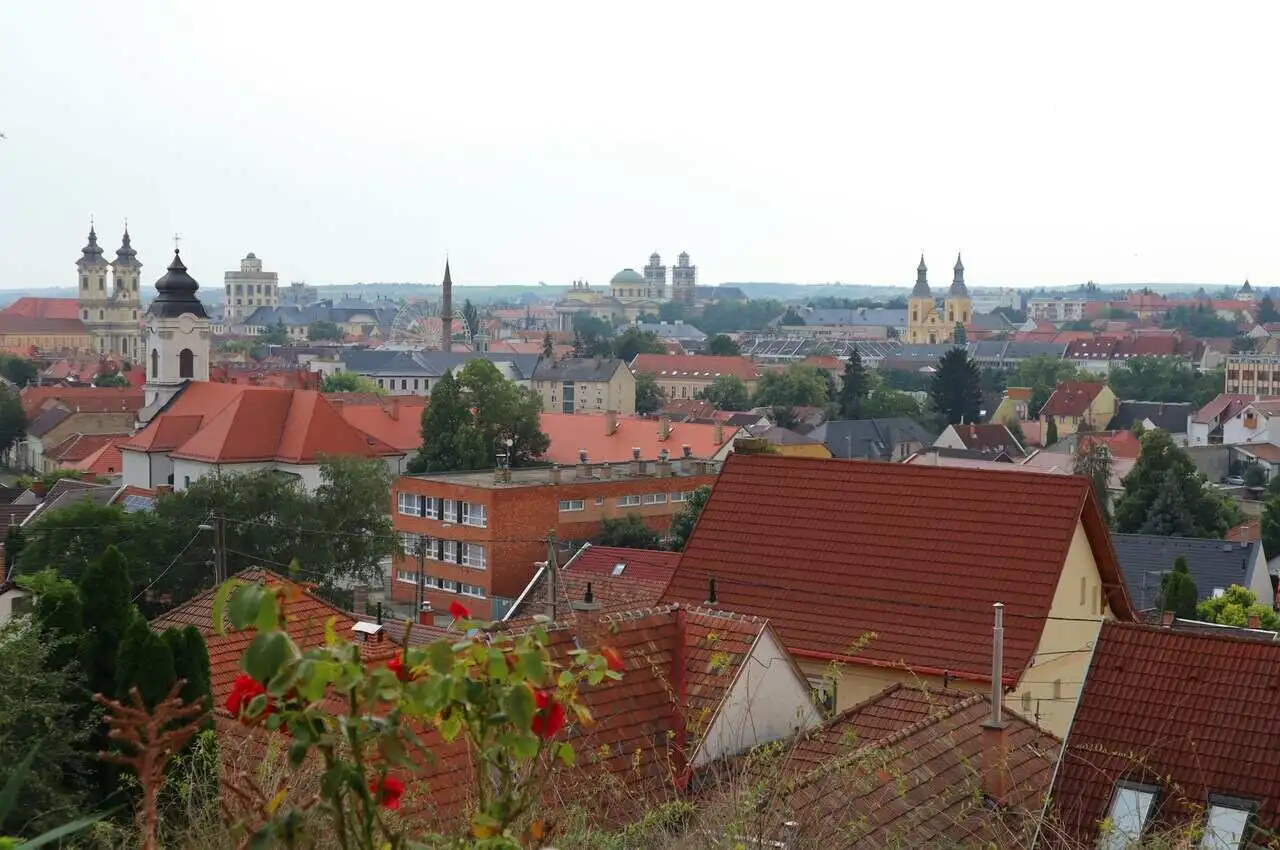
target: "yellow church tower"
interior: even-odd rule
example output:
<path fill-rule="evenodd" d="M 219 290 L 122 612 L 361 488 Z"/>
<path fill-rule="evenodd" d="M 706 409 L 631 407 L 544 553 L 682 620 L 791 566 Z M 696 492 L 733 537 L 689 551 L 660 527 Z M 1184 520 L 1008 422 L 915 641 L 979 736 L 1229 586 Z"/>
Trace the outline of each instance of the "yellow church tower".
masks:
<path fill-rule="evenodd" d="M 945 303 L 948 342 L 954 335 L 954 331 L 957 324 L 968 325 L 972 315 L 972 302 L 964 281 L 964 268 L 959 253 L 954 269 L 953 281 L 950 287 Z"/>
<path fill-rule="evenodd" d="M 972 302 L 964 281 L 964 269 L 958 254 L 953 281 L 940 311 L 927 282 L 927 268 L 923 255 L 917 270 L 917 279 L 908 301 L 908 318 L 906 340 L 907 344 L 943 344 L 954 341 L 956 324 L 967 325 L 972 317 Z"/>

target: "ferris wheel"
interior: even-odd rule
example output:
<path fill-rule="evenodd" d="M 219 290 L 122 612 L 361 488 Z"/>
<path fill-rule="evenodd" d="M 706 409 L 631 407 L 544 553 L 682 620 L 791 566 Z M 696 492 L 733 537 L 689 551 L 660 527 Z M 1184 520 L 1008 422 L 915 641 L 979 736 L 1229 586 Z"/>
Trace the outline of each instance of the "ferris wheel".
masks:
<path fill-rule="evenodd" d="M 412 299 L 405 302 L 397 312 L 392 327 L 390 342 L 395 345 L 418 349 L 443 349 L 443 324 L 438 303 L 422 299 Z M 475 330 L 470 328 L 463 313 L 454 309 L 451 333 L 454 342 L 471 343 Z"/>

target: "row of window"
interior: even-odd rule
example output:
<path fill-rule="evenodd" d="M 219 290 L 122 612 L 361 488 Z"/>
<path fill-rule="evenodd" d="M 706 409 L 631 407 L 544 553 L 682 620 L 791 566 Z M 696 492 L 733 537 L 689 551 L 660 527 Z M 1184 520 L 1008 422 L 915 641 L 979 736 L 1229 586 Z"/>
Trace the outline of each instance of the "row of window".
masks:
<path fill-rule="evenodd" d="M 409 533 L 401 533 L 403 551 L 407 554 L 416 557 L 421 552 L 426 559 L 453 563 L 477 569 L 485 569 L 487 565 L 487 552 L 485 546 L 481 544 L 435 538 Z"/>
<path fill-rule="evenodd" d="M 264 291 L 264 284 L 234 284 L 234 293 L 238 295 L 241 294 L 265 294 L 274 294 L 275 287 L 268 285 Z M 226 284 L 226 293 L 230 296 L 233 292 L 233 284 Z"/>
<path fill-rule="evenodd" d="M 377 378 L 376 383 L 379 388 L 394 390 L 396 389 L 396 378 L 389 379 Z M 424 391 L 429 390 L 429 379 L 421 379 L 421 388 L 419 379 L 415 377 L 412 381 L 412 390 L 417 391 L 420 389 Z M 400 384 L 399 389 L 404 390 L 410 389 L 410 379 L 399 379 Z"/>
<path fill-rule="evenodd" d="M 424 587 L 455 593 L 482 599 L 486 597 L 485 589 L 480 586 L 424 574 L 422 576 L 422 582 Z M 418 581 L 418 574 L 412 571 L 397 570 L 396 578 L 398 582 L 416 585 Z"/>
<path fill-rule="evenodd" d="M 663 504 L 669 502 L 682 502 L 687 501 L 693 496 L 693 491 L 683 491 L 671 493 L 656 493 L 625 495 L 616 499 L 617 507 L 649 506 Z M 573 512 L 585 510 L 585 500 L 579 499 L 569 499 L 559 501 L 559 512 Z M 596 497 L 593 504 L 601 507 L 604 503 L 604 497 Z"/>
<path fill-rule="evenodd" d="M 90 311 L 86 309 L 82 311 L 82 316 L 84 321 L 90 321 Z M 99 320 L 105 320 L 105 311 L 99 309 Z M 133 309 L 133 319 L 138 320 L 138 311 Z"/>
<path fill-rule="evenodd" d="M 1108 827 L 1099 843 L 1100 850 L 1125 850 L 1139 842 L 1151 818 L 1160 789 L 1155 786 L 1123 781 L 1117 784 L 1108 816 Z M 1215 795 L 1210 795 L 1203 832 L 1198 847 L 1202 850 L 1237 850 L 1242 847 L 1248 835 L 1250 819 L 1258 806 L 1252 801 Z"/>
<path fill-rule="evenodd" d="M 436 498 L 401 491 L 398 495 L 398 512 L 402 515 L 441 520 L 481 528 L 487 527 L 487 505 L 460 500 Z"/>

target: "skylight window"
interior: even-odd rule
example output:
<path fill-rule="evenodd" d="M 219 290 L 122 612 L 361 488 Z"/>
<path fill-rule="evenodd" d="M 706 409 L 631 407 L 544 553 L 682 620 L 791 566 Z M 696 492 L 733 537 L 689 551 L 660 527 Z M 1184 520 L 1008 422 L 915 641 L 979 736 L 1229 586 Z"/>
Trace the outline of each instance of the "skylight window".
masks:
<path fill-rule="evenodd" d="M 1251 801 L 1221 797 L 1211 797 L 1203 835 L 1199 847 L 1203 850 L 1239 850 L 1243 845 L 1248 832 L 1250 818 L 1256 806 Z"/>
<path fill-rule="evenodd" d="M 626 568 L 626 563 L 622 562 L 617 562 L 612 569 L 611 575 L 614 577 L 621 576 Z"/>
<path fill-rule="evenodd" d="M 1153 786 L 1122 782 L 1117 784 L 1108 816 L 1110 829 L 1103 836 L 1099 843 L 1100 850 L 1126 850 L 1130 845 L 1139 840 L 1152 811 L 1158 789 Z"/>

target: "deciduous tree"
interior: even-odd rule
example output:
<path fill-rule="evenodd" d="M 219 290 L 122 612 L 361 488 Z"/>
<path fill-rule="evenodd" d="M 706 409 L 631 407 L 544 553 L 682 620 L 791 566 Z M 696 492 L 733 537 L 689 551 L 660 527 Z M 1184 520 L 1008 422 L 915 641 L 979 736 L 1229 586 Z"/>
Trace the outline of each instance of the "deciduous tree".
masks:
<path fill-rule="evenodd" d="M 612 340 L 612 352 L 613 356 L 630 364 L 637 354 L 646 353 L 661 354 L 666 352 L 666 346 L 656 334 L 650 331 L 643 331 L 635 326 L 629 326 Z"/>
<path fill-rule="evenodd" d="M 740 356 L 742 352 L 739 344 L 727 335 L 723 334 L 717 334 L 710 339 L 707 346 L 707 353 L 711 355 L 724 356 Z"/>
<path fill-rule="evenodd" d="M 1175 536 L 1221 538 L 1239 519 L 1239 509 L 1211 487 L 1186 452 L 1175 445 L 1170 435 L 1158 428 L 1142 434 L 1142 454 L 1124 481 L 1124 492 L 1115 505 L 1115 529 L 1123 533 L 1148 533 Z"/>
<path fill-rule="evenodd" d="M 751 405 L 750 395 L 744 382 L 735 375 L 722 375 L 716 377 L 701 393 L 702 398 L 710 402 L 719 410 L 741 411 L 748 409 Z"/>
<path fill-rule="evenodd" d="M 598 539 L 599 545 L 643 549 L 660 549 L 661 545 L 658 533 L 649 527 L 638 513 L 632 512 L 622 518 L 603 518 L 603 529 Z"/>
<path fill-rule="evenodd" d="M 644 414 L 657 412 L 665 403 L 665 399 L 657 382 L 653 375 L 647 374 L 635 374 L 635 391 L 636 395 L 635 408 L 637 413 Z"/>
<path fill-rule="evenodd" d="M 705 485 L 696 489 L 689 497 L 682 508 L 673 518 L 668 536 L 670 549 L 674 551 L 683 551 L 705 506 L 709 500 L 711 493 L 711 488 Z"/>
<path fill-rule="evenodd" d="M 804 364 L 793 363 L 784 371 L 772 371 L 764 373 L 759 380 L 753 402 L 756 406 L 773 407 L 822 406 L 827 403 L 829 386 L 824 370 Z"/>
<path fill-rule="evenodd" d="M 1280 629 L 1280 620 L 1275 611 L 1259 603 L 1254 592 L 1242 586 L 1232 585 L 1222 595 L 1212 597 L 1197 604 L 1196 618 L 1203 621 L 1238 627 L 1247 627 L 1251 618 L 1256 617 L 1261 627 L 1273 630 Z"/>

